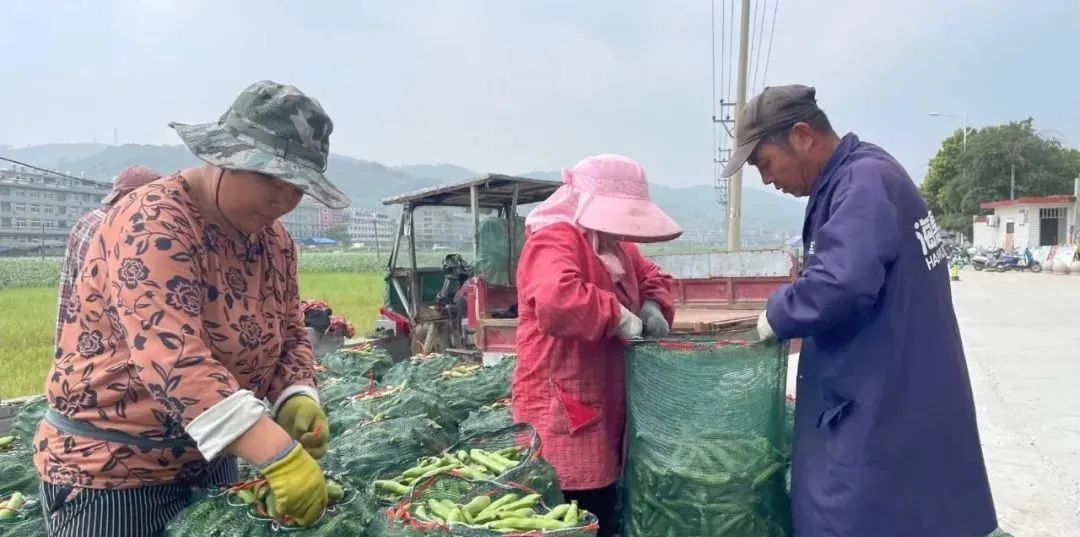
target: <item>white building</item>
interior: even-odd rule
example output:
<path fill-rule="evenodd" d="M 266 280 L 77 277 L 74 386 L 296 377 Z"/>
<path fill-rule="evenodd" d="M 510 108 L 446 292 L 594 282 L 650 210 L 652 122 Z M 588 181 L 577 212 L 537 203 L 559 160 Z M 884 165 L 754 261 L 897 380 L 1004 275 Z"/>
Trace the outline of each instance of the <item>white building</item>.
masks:
<path fill-rule="evenodd" d="M 362 244 L 366 247 L 373 248 L 387 248 L 391 246 L 395 237 L 396 223 L 387 215 L 363 208 L 352 208 L 350 212 L 348 223 L 349 239 L 354 244 Z"/>
<path fill-rule="evenodd" d="M 25 249 L 37 247 L 60 248 L 64 246 L 72 227 L 82 215 L 100 206 L 102 198 L 111 191 L 111 184 L 47 172 L 23 166 L 13 166 L 9 169 L 0 169 L 0 251 L 10 248 Z"/>
<path fill-rule="evenodd" d="M 1029 197 L 981 203 L 982 208 L 994 212 L 990 215 L 974 217 L 973 245 L 989 248 L 1003 248 L 1007 250 L 1073 244 L 1080 242 L 1080 206 L 1075 195 L 1055 195 L 1040 197 Z"/>

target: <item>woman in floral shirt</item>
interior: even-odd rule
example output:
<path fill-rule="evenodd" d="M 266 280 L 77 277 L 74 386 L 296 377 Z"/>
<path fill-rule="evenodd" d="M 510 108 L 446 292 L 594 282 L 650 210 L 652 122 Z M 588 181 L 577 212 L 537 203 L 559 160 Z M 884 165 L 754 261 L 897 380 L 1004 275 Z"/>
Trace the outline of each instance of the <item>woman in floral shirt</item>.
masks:
<path fill-rule="evenodd" d="M 51 406 L 35 438 L 35 463 L 43 480 L 42 501 L 52 536 L 136 536 L 161 534 L 167 522 L 189 503 L 193 486 L 223 484 L 236 479 L 235 456 L 248 460 L 267 478 L 281 513 L 305 525 L 317 520 L 326 505 L 325 483 L 316 459 L 325 453 L 329 433 L 316 390 L 312 355 L 299 305 L 296 247 L 278 218 L 294 209 L 305 192 L 334 209 L 346 207 L 349 200 L 324 177 L 332 123 L 318 103 L 293 87 L 266 81 L 247 87 L 217 124 L 173 125 L 193 153 L 207 163 L 140 188 L 119 201 L 105 219 L 88 249 L 71 304 L 63 311 L 63 325 L 46 390 Z"/>

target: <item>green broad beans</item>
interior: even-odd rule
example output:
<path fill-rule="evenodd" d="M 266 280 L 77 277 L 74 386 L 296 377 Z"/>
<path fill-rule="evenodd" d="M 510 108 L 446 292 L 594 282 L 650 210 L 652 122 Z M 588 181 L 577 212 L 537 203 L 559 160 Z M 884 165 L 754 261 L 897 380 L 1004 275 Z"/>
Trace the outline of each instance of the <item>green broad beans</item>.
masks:
<path fill-rule="evenodd" d="M 668 456 L 654 459 L 645 454 L 627 462 L 627 511 L 624 522 L 627 537 L 787 537 L 787 505 L 772 505 L 767 499 L 776 496 L 784 488 L 784 475 L 787 468 L 786 455 L 765 439 L 752 436 L 748 438 L 733 438 L 684 445 Z"/>
<path fill-rule="evenodd" d="M 435 457 L 428 457 L 421 460 L 414 466 L 389 479 L 381 479 L 373 482 L 373 497 L 389 502 L 396 502 L 406 495 L 413 485 L 442 474 L 456 475 L 471 481 L 484 481 L 496 478 L 522 463 L 523 449 L 518 447 L 510 447 L 496 451 L 489 451 L 481 449 L 460 450 Z"/>
<path fill-rule="evenodd" d="M 504 493 L 497 496 L 479 495 L 464 503 L 455 503 L 449 500 L 429 499 L 425 502 L 414 504 L 409 512 L 413 518 L 424 523 L 453 528 L 460 526 L 476 529 L 483 529 L 498 533 L 522 533 L 535 532 L 546 533 L 588 526 L 590 514 L 578 507 L 576 503 L 558 505 L 551 509 L 544 509 L 539 494 L 527 494 L 523 496 L 516 493 Z"/>

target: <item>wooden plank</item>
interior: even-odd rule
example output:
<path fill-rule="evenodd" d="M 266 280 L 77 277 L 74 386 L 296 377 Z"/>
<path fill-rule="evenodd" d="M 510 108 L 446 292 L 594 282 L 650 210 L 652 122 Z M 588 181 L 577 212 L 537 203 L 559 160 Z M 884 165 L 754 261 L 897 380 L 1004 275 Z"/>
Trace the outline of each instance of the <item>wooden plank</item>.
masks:
<path fill-rule="evenodd" d="M 712 330 L 721 325 L 754 320 L 760 315 L 761 309 L 742 309 L 738 310 L 718 309 L 691 308 L 686 309 L 677 309 L 673 326 L 673 330 L 683 332 L 700 332 Z"/>

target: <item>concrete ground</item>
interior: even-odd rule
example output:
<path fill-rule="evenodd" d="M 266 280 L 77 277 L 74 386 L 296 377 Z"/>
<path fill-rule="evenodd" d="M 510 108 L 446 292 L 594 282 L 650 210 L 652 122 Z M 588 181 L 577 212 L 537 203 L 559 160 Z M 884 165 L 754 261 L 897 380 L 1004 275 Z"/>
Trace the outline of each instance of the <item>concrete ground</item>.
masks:
<path fill-rule="evenodd" d="M 970 269 L 961 272 L 961 281 L 953 284 L 954 301 L 965 346 L 974 391 L 985 456 L 1001 527 L 1019 537 L 1080 537 L 1080 341 L 1080 276 L 1018 273 L 978 273 Z M 789 374 L 789 393 L 793 393 L 796 359 L 791 360 Z"/>
<path fill-rule="evenodd" d="M 1001 526 L 1021 537 L 1080 537 L 1080 355 L 1080 276 L 1037 275 L 1022 273 L 991 274 L 963 270 L 960 282 L 954 282 L 954 297 L 972 379 L 984 449 Z"/>

